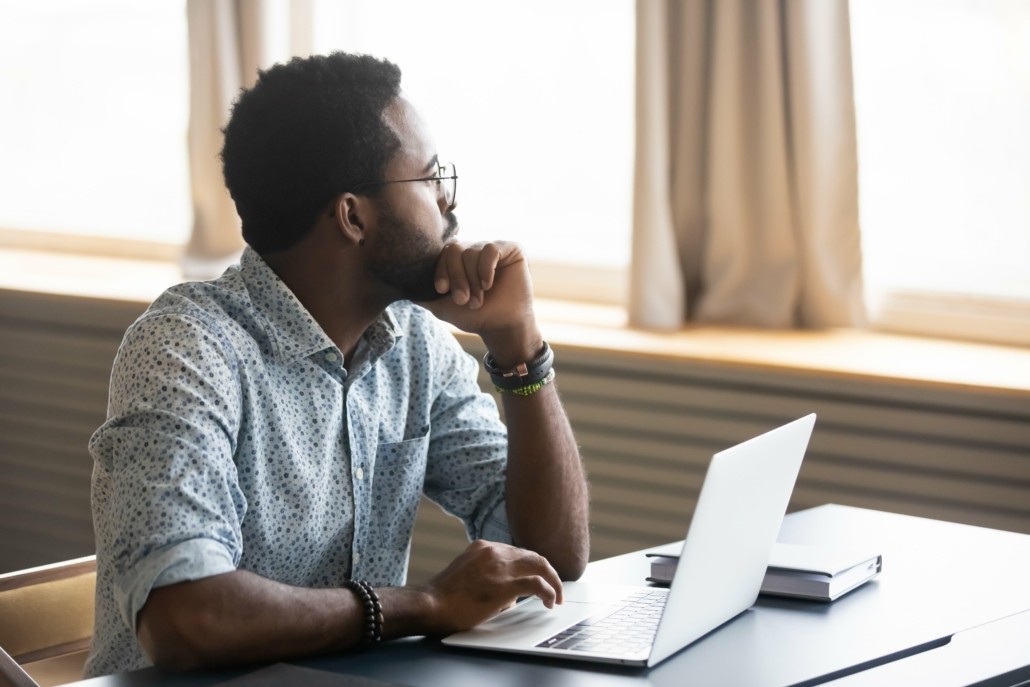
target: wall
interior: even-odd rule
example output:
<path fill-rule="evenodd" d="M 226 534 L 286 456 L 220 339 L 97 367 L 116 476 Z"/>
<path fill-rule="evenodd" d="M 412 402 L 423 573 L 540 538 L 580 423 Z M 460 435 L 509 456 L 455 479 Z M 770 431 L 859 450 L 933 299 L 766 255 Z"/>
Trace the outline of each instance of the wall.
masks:
<path fill-rule="evenodd" d="M 580 443 L 591 483 L 593 552 L 595 559 L 683 537 L 708 458 L 713 452 L 811 411 L 820 415 L 790 510 L 836 502 L 1030 533 L 1030 394 L 912 383 L 901 380 L 835 377 L 800 369 L 759 367 L 695 359 L 678 360 L 626 351 L 605 350 L 555 340 L 559 386 Z M 92 553 L 87 438 L 104 421 L 109 370 L 122 333 L 143 308 L 138 302 L 67 297 L 0 289 L 0 541 L 0 572 Z M 424 503 L 417 526 L 409 579 L 420 581 L 443 567 L 464 545 L 463 528 L 430 503 Z M 462 340 L 473 353 L 481 354 L 476 341 Z"/>

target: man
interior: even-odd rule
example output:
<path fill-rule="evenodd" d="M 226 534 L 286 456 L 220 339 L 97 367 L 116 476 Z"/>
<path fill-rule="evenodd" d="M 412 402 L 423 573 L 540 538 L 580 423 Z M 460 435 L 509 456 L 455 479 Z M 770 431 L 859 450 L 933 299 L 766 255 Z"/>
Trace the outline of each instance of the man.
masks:
<path fill-rule="evenodd" d="M 523 595 L 538 595 L 548 604 L 561 603 L 561 580 L 579 577 L 589 556 L 586 485 L 575 442 L 552 380 L 551 355 L 535 323 L 528 266 L 518 246 L 501 241 L 464 247 L 455 242 L 455 172 L 441 163 L 423 120 L 401 93 L 398 67 L 370 57 L 337 53 L 273 66 L 234 105 L 222 153 L 226 183 L 241 215 L 247 247 L 239 264 L 214 281 L 179 285 L 164 293 L 126 333 L 112 372 L 108 419 L 91 440 L 98 575 L 96 630 L 86 673 L 91 676 L 155 664 L 180 668 L 268 661 L 341 650 L 405 635 L 441 635 L 476 625 Z M 424 586 L 403 586 L 417 499 L 423 492 L 464 521 L 473 544 L 442 572 Z M 480 335 L 489 351 L 486 362 L 503 400 L 507 431 L 498 418 L 495 404 L 475 386 L 476 367 L 439 320 Z"/>

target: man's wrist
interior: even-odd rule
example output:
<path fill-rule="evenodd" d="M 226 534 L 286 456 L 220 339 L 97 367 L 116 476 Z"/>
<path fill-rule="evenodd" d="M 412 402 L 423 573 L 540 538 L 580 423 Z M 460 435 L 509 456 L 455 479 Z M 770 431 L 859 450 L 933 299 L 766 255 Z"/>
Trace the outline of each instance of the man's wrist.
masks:
<path fill-rule="evenodd" d="M 545 341 L 542 347 L 534 357 L 509 368 L 498 365 L 489 352 L 484 357 L 484 366 L 494 385 L 498 391 L 529 395 L 537 391 L 553 379 L 553 366 L 554 354 Z"/>
<path fill-rule="evenodd" d="M 419 635 L 438 635 L 441 625 L 439 604 L 428 588 L 420 586 L 405 586 L 407 587 L 382 588 L 379 591 L 384 619 L 383 624 L 383 639 L 393 639 L 401 637 Z"/>
<path fill-rule="evenodd" d="M 380 598 L 374 588 L 365 580 L 352 580 L 345 581 L 344 586 L 355 595 L 364 612 L 362 623 L 365 634 L 363 644 L 368 647 L 383 641 L 384 621 L 384 616 Z"/>
<path fill-rule="evenodd" d="M 544 339 L 536 326 L 520 331 L 515 331 L 482 336 L 483 340 L 487 347 L 488 353 L 498 368 L 508 369 L 532 360 L 538 356 L 544 347 Z"/>

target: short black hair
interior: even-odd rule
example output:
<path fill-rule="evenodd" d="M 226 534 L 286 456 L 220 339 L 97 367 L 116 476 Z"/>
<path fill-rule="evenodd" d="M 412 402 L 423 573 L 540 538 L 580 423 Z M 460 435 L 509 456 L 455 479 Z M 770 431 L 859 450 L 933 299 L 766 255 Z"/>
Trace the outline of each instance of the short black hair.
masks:
<path fill-rule="evenodd" d="M 225 129 L 221 156 L 225 182 L 242 222 L 243 239 L 261 255 L 288 249 L 305 236 L 315 224 L 316 217 L 336 195 L 361 183 L 382 180 L 386 165 L 401 143 L 382 117 L 384 109 L 400 95 L 401 70 L 394 63 L 366 55 L 338 53 L 295 59 L 260 72 L 256 83 L 238 96 Z"/>

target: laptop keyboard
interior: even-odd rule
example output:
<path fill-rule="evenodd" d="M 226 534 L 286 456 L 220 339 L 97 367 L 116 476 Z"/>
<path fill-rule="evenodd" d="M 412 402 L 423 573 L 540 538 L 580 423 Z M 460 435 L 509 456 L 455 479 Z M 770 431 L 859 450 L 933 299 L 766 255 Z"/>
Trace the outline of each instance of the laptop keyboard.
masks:
<path fill-rule="evenodd" d="M 542 648 L 622 654 L 635 654 L 647 649 L 652 645 L 669 589 L 658 588 L 651 590 L 643 590 L 623 599 L 624 607 L 590 617 L 560 632 L 535 646 Z"/>

